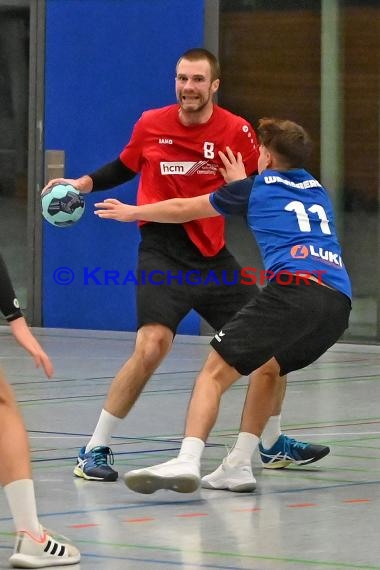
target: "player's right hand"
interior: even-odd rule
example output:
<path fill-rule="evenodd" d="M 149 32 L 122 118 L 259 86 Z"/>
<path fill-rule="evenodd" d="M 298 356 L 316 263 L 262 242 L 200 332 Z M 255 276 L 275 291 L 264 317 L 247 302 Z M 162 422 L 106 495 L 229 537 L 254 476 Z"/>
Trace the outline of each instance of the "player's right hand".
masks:
<path fill-rule="evenodd" d="M 247 177 L 241 153 L 237 152 L 236 157 L 230 147 L 226 146 L 226 154 L 219 150 L 218 154 L 224 166 L 225 167 L 219 169 L 226 183 L 228 183 L 244 179 Z"/>
<path fill-rule="evenodd" d="M 61 178 L 57 178 L 50 180 L 42 190 L 40 195 L 44 195 L 53 185 L 58 184 L 70 184 L 75 188 L 81 193 L 87 193 L 91 192 L 92 188 L 92 180 L 89 176 L 85 175 L 77 179 Z"/>

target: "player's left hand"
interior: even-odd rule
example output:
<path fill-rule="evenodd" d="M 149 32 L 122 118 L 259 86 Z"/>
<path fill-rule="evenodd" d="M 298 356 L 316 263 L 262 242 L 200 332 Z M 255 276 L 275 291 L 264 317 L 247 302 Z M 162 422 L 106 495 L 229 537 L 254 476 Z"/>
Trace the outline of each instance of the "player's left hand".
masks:
<path fill-rule="evenodd" d="M 18 342 L 34 359 L 36 367 L 42 367 L 47 377 L 50 378 L 53 376 L 54 370 L 52 362 L 32 333 L 24 317 L 20 317 L 10 322 L 10 327 L 13 335 Z"/>
<path fill-rule="evenodd" d="M 99 209 L 94 211 L 95 215 L 101 218 L 108 219 L 112 219 L 123 222 L 131 222 L 137 220 L 137 207 L 132 205 L 126 204 L 119 201 L 119 200 L 110 198 L 103 201 L 99 203 L 95 203 L 95 207 Z"/>
<path fill-rule="evenodd" d="M 240 152 L 237 153 L 236 158 L 230 147 L 226 147 L 226 153 L 219 151 L 218 153 L 223 163 L 224 167 L 219 169 L 226 183 L 228 183 L 247 178 L 247 176 L 243 161 L 242 156 Z"/>

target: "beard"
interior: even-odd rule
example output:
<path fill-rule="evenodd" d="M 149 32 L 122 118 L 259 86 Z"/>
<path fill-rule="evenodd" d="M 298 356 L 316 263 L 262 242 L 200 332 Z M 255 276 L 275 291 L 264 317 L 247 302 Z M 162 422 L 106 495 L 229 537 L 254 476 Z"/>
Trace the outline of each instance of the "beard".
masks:
<path fill-rule="evenodd" d="M 186 113 L 199 113 L 205 109 L 209 105 L 212 100 L 210 94 L 206 98 L 201 96 L 195 99 L 189 97 L 189 99 L 183 99 L 184 96 L 181 93 L 177 99 L 179 103 L 181 110 Z"/>

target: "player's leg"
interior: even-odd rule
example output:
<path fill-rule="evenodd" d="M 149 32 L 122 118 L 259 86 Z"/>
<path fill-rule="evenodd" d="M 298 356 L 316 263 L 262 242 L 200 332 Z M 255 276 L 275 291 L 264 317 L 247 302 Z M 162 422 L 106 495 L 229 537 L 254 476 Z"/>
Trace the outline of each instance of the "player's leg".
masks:
<path fill-rule="evenodd" d="M 194 492 L 200 485 L 200 461 L 206 439 L 217 418 L 221 396 L 240 376 L 239 372 L 225 362 L 216 352 L 212 351 L 207 359 L 205 364 L 196 381 L 189 406 L 187 415 L 185 436 L 178 457 L 169 461 L 152 467 L 135 470 L 126 473 L 124 477 L 125 482 L 129 488 L 137 492 L 148 494 L 160 489 L 169 489 L 183 493 Z"/>
<path fill-rule="evenodd" d="M 312 282 L 305 291 L 308 295 L 310 300 L 305 300 L 311 307 L 315 300 L 324 310 L 324 318 L 315 319 L 315 325 L 309 333 L 304 335 L 302 341 L 302 349 L 294 354 L 279 354 L 279 359 L 284 362 L 291 357 L 293 369 L 301 369 L 318 358 L 340 338 L 348 324 L 348 318 L 350 307 L 350 302 L 345 296 L 338 292 Z M 300 441 L 281 434 L 277 440 L 270 442 L 263 439 L 259 447 L 261 460 L 265 468 L 274 469 L 283 468 L 289 465 L 306 465 L 320 460 L 330 452 L 330 448 L 324 445 Z"/>
<path fill-rule="evenodd" d="M 113 462 L 113 455 L 110 447 L 111 437 L 133 406 L 150 378 L 170 350 L 175 332 L 179 322 L 191 310 L 191 302 L 187 297 L 181 284 L 165 282 L 156 284 L 148 279 L 159 266 L 161 274 L 166 275 L 167 272 L 178 273 L 178 269 L 173 269 L 171 261 L 163 254 L 142 250 L 139 259 L 139 273 L 141 280 L 137 290 L 138 329 L 133 353 L 117 374 L 112 382 L 103 408 L 92 436 L 87 445 L 81 448 L 74 471 L 74 475 L 91 481 L 115 481 L 119 474 L 111 466 Z"/>
<path fill-rule="evenodd" d="M 117 374 L 112 382 L 108 392 L 106 401 L 92 436 L 86 447 L 82 448 L 79 453 L 77 465 L 74 469 L 74 474 L 87 480 L 98 481 L 116 481 L 118 474 L 109 464 L 113 465 L 113 456 L 110 447 L 111 436 L 116 430 L 120 422 L 128 413 L 138 398 L 149 379 L 172 347 L 173 333 L 169 328 L 159 324 L 152 324 L 141 327 L 137 333 L 134 352 Z"/>
<path fill-rule="evenodd" d="M 0 370 L 0 483 L 4 489 L 17 533 L 14 553 L 10 559 L 11 566 L 39 568 L 43 566 L 73 564 L 79 562 L 80 558 L 79 551 L 64 540 L 56 540 L 43 529 L 38 519 L 34 489 L 31 472 L 28 440 L 23 421 L 11 389 Z M 52 550 L 54 544 L 57 544 L 56 549 Z M 22 563 L 31 565 L 27 566 L 21 566 Z M 49 540 L 51 545 L 47 547 Z"/>
<path fill-rule="evenodd" d="M 281 432 L 281 407 L 279 412 L 274 412 L 264 428 L 259 446 L 259 454 L 263 467 L 267 469 L 279 469 L 288 467 L 290 465 L 304 465 L 318 461 L 330 453 L 330 448 L 325 445 L 301 441 L 291 437 Z M 252 425 L 255 430 L 255 422 L 251 420 L 255 413 L 254 404 L 255 392 L 254 385 L 247 395 L 247 399 L 242 420 L 242 425 Z M 246 428 L 241 427 L 242 430 Z"/>
<path fill-rule="evenodd" d="M 255 347 L 258 352 L 270 349 L 280 363 L 283 371 L 300 369 L 312 362 L 327 350 L 340 336 L 346 327 L 348 315 L 345 298 L 340 294 L 315 284 L 308 288 L 288 290 L 275 288 L 276 297 L 269 297 L 269 305 L 264 301 L 260 323 L 260 312 L 256 313 L 256 324 L 261 330 L 260 339 L 256 339 Z M 218 469 L 202 479 L 202 487 L 234 490 L 227 482 L 233 478 L 235 483 L 247 481 L 248 464 L 256 446 L 252 434 L 258 434 L 264 428 L 260 417 L 263 391 L 260 382 L 256 382 L 256 377 L 260 378 L 260 369 L 251 375 L 241 423 L 241 430 L 234 447 Z M 281 434 L 277 439 L 271 449 L 267 450 L 260 443 L 259 448 L 263 459 L 277 467 L 283 467 L 291 463 L 304 464 L 316 461 L 330 452 L 327 446 L 300 442 Z M 279 383 L 276 397 L 273 401 L 273 411 L 281 402 L 284 391 L 284 375 Z M 291 295 L 292 302 L 286 308 L 286 296 L 281 303 L 282 293 Z M 227 466 L 236 465 L 235 474 L 231 468 L 228 472 L 228 481 L 225 473 Z M 335 296 L 338 296 L 334 318 L 331 312 L 334 306 Z M 296 302 L 300 309 L 295 312 Z M 275 309 L 271 314 L 271 304 Z"/>
<path fill-rule="evenodd" d="M 268 302 L 263 308 L 260 295 L 260 304 L 253 300 L 228 323 L 223 328 L 225 335 L 217 334 L 211 342 L 213 349 L 196 381 L 189 407 L 186 425 L 186 436 L 183 441 L 178 457 L 163 464 L 126 473 L 125 480 L 128 487 L 137 492 L 150 493 L 162 488 L 171 489 L 180 492 L 192 492 L 199 486 L 199 464 L 205 441 L 216 419 L 219 408 L 220 399 L 225 390 L 243 374 L 248 374 L 251 370 L 263 367 L 262 374 L 265 378 L 270 377 L 271 381 L 266 381 L 265 385 L 269 391 L 272 385 L 273 391 L 268 403 L 260 412 L 260 421 L 266 422 L 277 400 L 276 395 L 277 386 L 276 379 L 280 368 L 271 356 L 272 348 L 265 345 L 256 348 L 252 341 L 254 337 L 252 331 L 256 323 L 254 319 L 259 312 L 258 327 L 263 318 L 267 319 Z M 258 443 L 260 434 L 256 434 L 255 447 Z"/>
<path fill-rule="evenodd" d="M 243 410 L 240 431 L 234 446 L 216 470 L 202 478 L 202 487 L 224 489 L 233 491 L 248 490 L 253 490 L 256 484 L 251 465 L 252 456 L 258 445 L 257 435 L 261 436 L 266 424 L 263 424 L 262 408 L 267 405 L 264 401 L 266 394 L 265 386 L 262 382 L 261 363 L 271 360 L 275 354 L 275 348 L 283 342 L 287 321 L 291 316 L 281 290 L 273 290 L 273 286 L 267 286 L 256 300 L 250 302 L 224 327 L 225 333 L 220 344 L 221 355 L 231 364 L 244 371 L 255 370 L 251 375 Z M 270 402 L 271 409 L 267 419 L 270 424 L 274 413 L 281 407 L 284 394 L 286 378 L 280 376 L 280 369 L 274 381 L 276 389 Z M 245 334 L 246 338 L 242 341 L 234 344 L 230 341 L 226 343 L 225 339 L 238 331 L 238 325 Z M 215 343 L 216 336 L 211 343 L 218 349 Z M 248 352 L 251 346 L 251 356 Z"/>
<path fill-rule="evenodd" d="M 281 400 L 283 392 L 283 377 L 279 375 L 280 369 L 276 360 L 273 358 L 264 365 L 251 374 L 243 410 L 239 434 L 233 447 L 216 470 L 202 478 L 202 488 L 221 489 L 237 492 L 253 491 L 256 487 L 256 480 L 252 471 L 252 456 L 260 444 L 261 436 L 264 428 L 273 417 L 273 411 Z"/>

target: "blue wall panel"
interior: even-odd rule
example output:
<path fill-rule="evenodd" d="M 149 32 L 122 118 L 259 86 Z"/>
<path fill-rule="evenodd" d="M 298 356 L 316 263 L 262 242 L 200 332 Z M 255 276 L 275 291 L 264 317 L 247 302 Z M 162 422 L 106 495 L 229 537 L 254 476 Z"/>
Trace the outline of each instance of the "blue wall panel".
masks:
<path fill-rule="evenodd" d="M 47 0 L 45 90 L 45 149 L 64 149 L 66 156 L 65 176 L 75 178 L 116 158 L 130 136 L 133 125 L 144 110 L 168 104 L 175 101 L 174 84 L 175 64 L 180 54 L 187 49 L 203 45 L 204 19 L 204 0 L 193 0 L 184 7 L 183 0 Z M 55 228 L 44 221 L 43 256 L 43 325 L 51 327 L 84 328 L 116 330 L 134 330 L 136 325 L 135 304 L 135 291 L 133 283 L 121 284 L 129 271 L 135 271 L 139 233 L 135 225 L 97 219 L 93 212 L 93 202 L 112 196 L 124 201 L 134 201 L 137 185 L 135 180 L 116 189 L 86 196 L 86 211 L 80 222 L 70 228 Z M 199 334 L 199 318 L 193 313 L 181 323 L 179 332 Z M 106 281 L 105 271 L 119 272 L 118 283 Z"/>

